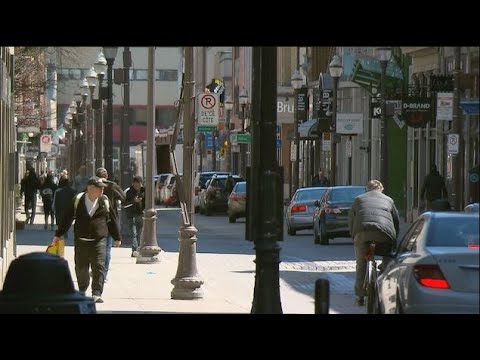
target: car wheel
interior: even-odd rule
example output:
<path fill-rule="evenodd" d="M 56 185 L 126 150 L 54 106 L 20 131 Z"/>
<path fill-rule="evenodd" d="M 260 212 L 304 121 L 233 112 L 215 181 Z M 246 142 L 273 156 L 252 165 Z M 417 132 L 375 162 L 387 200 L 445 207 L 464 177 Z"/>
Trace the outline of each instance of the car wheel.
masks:
<path fill-rule="evenodd" d="M 234 216 L 229 216 L 229 223 L 235 223 L 236 221 L 236 217 Z"/>
<path fill-rule="evenodd" d="M 325 232 L 325 227 L 324 223 L 319 222 L 320 230 L 320 245 L 329 245 L 329 240 Z"/>
<path fill-rule="evenodd" d="M 315 222 L 313 227 L 314 231 L 314 244 L 319 244 L 320 242 L 320 237 L 318 231 L 318 227 L 317 222 Z"/>
<path fill-rule="evenodd" d="M 288 226 L 287 231 L 288 235 L 289 235 L 293 236 L 296 235 L 296 230 L 289 227 Z"/>

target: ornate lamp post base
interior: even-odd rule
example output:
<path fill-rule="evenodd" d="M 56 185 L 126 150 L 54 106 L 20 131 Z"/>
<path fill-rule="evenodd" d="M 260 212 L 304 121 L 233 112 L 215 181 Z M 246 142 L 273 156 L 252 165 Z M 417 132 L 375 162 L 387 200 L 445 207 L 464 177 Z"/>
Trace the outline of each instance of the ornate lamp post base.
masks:
<path fill-rule="evenodd" d="M 198 231 L 193 225 L 189 225 L 185 226 L 181 226 L 179 231 L 180 235 L 179 241 L 180 241 L 179 259 L 177 271 L 175 278 L 170 281 L 175 286 L 171 292 L 171 299 L 182 299 L 187 300 L 203 298 L 203 291 L 201 288 L 204 282 L 198 275 L 196 264 L 196 243 L 197 239 L 196 235 Z"/>
<path fill-rule="evenodd" d="M 159 261 L 157 255 L 160 253 L 161 249 L 157 244 L 156 237 L 156 209 L 146 209 L 144 213 L 145 213 L 143 220 L 144 220 L 143 238 L 141 247 L 137 250 L 139 254 L 136 259 L 136 264 L 146 264 L 155 263 Z"/>

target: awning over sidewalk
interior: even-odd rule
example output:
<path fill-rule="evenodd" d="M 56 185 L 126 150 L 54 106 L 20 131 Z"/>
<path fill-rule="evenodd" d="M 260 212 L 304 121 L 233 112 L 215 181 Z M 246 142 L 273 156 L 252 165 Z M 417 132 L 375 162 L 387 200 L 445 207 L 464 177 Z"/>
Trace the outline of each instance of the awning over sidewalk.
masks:
<path fill-rule="evenodd" d="M 318 119 L 313 119 L 302 123 L 299 125 L 298 130 L 299 135 L 300 139 L 307 139 L 311 138 L 312 139 L 316 139 L 318 138 L 317 127 Z"/>

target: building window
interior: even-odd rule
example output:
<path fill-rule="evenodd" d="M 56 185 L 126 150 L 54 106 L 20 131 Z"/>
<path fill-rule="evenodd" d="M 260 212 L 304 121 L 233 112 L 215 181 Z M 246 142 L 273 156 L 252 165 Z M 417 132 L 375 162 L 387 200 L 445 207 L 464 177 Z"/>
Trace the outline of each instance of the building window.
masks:
<path fill-rule="evenodd" d="M 156 80 L 159 81 L 177 81 L 178 79 L 178 71 L 176 70 L 156 70 Z"/>

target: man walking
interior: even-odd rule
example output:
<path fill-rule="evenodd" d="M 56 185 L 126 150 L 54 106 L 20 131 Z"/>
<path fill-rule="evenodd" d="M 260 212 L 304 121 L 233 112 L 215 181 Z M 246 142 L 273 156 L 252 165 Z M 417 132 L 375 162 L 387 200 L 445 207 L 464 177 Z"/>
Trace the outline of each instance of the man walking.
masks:
<path fill-rule="evenodd" d="M 108 180 L 108 173 L 106 169 L 101 167 L 96 170 L 96 176 L 103 179 L 103 182 L 107 184 L 107 186 L 104 190 L 104 194 L 108 197 L 109 200 L 112 205 L 116 218 L 119 219 L 118 214 L 117 203 L 118 201 L 123 202 L 126 198 L 126 194 L 122 189 L 116 182 Z M 105 269 L 105 281 L 107 281 L 107 277 L 111 258 L 111 251 L 113 240 L 110 234 L 107 238 L 106 258 Z"/>
<path fill-rule="evenodd" d="M 114 247 L 120 247 L 121 241 L 117 219 L 113 210 L 113 205 L 103 193 L 104 188 L 107 186 L 100 177 L 95 176 L 88 179 L 86 192 L 77 194 L 74 200 L 66 210 L 65 214 L 60 223 L 53 239 L 52 244 L 57 240 L 60 240 L 68 230 L 75 218 L 74 233 L 75 269 L 79 290 L 85 293 L 90 283 L 89 268 L 92 267 L 92 295 L 95 302 L 102 303 L 103 301 L 102 297 L 105 275 L 106 239 L 109 234 L 115 239 Z"/>
<path fill-rule="evenodd" d="M 370 180 L 367 184 L 367 192 L 356 197 L 349 213 L 349 228 L 351 235 L 354 240 L 354 245 L 356 260 L 356 274 L 355 285 L 356 305 L 363 306 L 365 293 L 364 282 L 366 271 L 366 256 L 371 242 L 376 242 L 376 255 L 389 255 L 393 246 L 394 246 L 399 229 L 399 219 L 398 212 L 392 199 L 383 193 L 383 186 L 381 182 L 377 180 Z M 382 262 L 383 268 L 386 264 Z"/>
<path fill-rule="evenodd" d="M 126 224 L 132 239 L 132 252 L 131 257 L 139 256 L 137 250 L 141 243 L 143 227 L 143 214 L 145 207 L 145 189 L 143 186 L 143 179 L 139 176 L 135 176 L 130 187 L 126 193 L 126 199 L 123 204 L 126 215 Z"/>
<path fill-rule="evenodd" d="M 431 169 L 429 174 L 425 177 L 423 185 L 421 189 L 421 199 L 426 199 L 426 210 L 434 210 L 434 202 L 437 200 L 447 199 L 448 195 L 444 180 L 438 171 L 436 165 L 432 165 Z"/>

